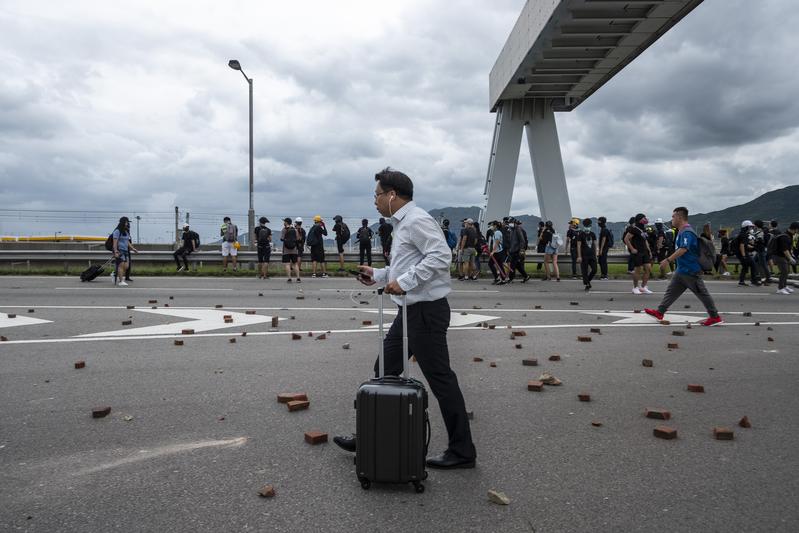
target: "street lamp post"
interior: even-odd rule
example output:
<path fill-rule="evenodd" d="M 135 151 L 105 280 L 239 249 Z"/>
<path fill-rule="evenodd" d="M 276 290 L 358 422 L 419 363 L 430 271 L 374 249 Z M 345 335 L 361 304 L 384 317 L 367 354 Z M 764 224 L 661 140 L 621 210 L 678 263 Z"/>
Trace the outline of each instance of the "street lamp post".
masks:
<path fill-rule="evenodd" d="M 255 216 L 254 212 L 253 195 L 253 79 L 246 76 L 242 69 L 238 60 L 232 59 L 228 64 L 230 68 L 240 71 L 249 85 L 249 199 L 248 222 L 248 242 L 250 250 L 254 249 L 253 241 Z"/>
<path fill-rule="evenodd" d="M 140 244 L 139 229 L 139 224 L 141 217 L 138 215 L 136 215 L 136 223 L 137 221 L 136 228 L 137 235 L 136 242 L 138 244 Z"/>

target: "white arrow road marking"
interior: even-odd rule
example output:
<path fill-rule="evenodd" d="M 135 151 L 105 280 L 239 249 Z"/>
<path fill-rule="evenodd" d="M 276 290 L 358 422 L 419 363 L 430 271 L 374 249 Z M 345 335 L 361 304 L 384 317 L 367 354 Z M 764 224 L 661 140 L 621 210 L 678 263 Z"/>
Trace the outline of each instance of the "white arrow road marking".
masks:
<path fill-rule="evenodd" d="M 623 312 L 611 312 L 607 313 L 601 312 L 583 312 L 586 314 L 620 317 L 623 319 L 612 322 L 615 324 L 639 324 L 658 323 L 657 319 L 645 313 Z M 671 323 L 696 323 L 705 319 L 705 316 L 691 316 L 672 314 L 669 313 L 663 318 Z"/>
<path fill-rule="evenodd" d="M 465 326 L 479 322 L 488 321 L 500 318 L 500 317 L 475 314 L 470 314 L 462 315 L 461 313 L 451 313 L 450 327 L 456 327 Z M 398 310 L 394 309 L 384 311 L 385 315 L 393 316 L 398 314 Z M 360 309 L 360 311 L 370 313 L 377 314 L 378 310 L 367 309 Z M 373 325 L 369 326 L 366 326 L 365 329 L 372 328 L 378 328 L 380 325 Z"/>
<path fill-rule="evenodd" d="M 184 329 L 190 328 L 197 332 L 209 331 L 219 329 L 252 325 L 271 321 L 272 317 L 264 315 L 250 315 L 224 310 L 190 309 L 173 309 L 134 309 L 136 311 L 155 314 L 194 319 L 189 321 L 145 327 L 80 335 L 77 337 L 122 337 L 148 335 L 179 334 Z M 230 315 L 233 319 L 233 324 L 224 323 L 224 315 Z"/>
<path fill-rule="evenodd" d="M 40 324 L 53 322 L 52 321 L 30 317 L 26 315 L 17 315 L 16 318 L 8 318 L 8 315 L 4 313 L 0 313 L 0 328 Z"/>

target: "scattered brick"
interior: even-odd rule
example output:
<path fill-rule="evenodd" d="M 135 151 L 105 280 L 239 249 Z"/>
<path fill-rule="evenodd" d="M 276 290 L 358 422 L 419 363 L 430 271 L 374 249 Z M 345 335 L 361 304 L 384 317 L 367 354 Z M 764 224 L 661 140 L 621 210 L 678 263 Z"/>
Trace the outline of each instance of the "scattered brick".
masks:
<path fill-rule="evenodd" d="M 601 332 L 600 328 L 590 328 L 590 333 L 601 334 Z"/>
<path fill-rule="evenodd" d="M 271 498 L 275 496 L 276 494 L 274 487 L 271 485 L 266 485 L 260 489 L 258 493 L 260 497 L 267 498 Z"/>
<path fill-rule="evenodd" d="M 760 326 L 760 322 L 758 321 L 759 322 L 755 322 L 754 325 L 756 326 Z"/>
<path fill-rule="evenodd" d="M 516 331 L 512 331 L 512 336 L 517 337 L 522 337 L 527 335 L 526 331 L 522 331 L 514 330 Z"/>
<path fill-rule="evenodd" d="M 768 337 L 767 340 L 769 342 L 774 342 L 774 338 L 770 337 Z"/>
<path fill-rule="evenodd" d="M 654 436 L 662 439 L 671 440 L 677 438 L 677 433 L 676 429 L 670 427 L 664 426 L 659 426 L 654 428 L 653 432 Z"/>
<path fill-rule="evenodd" d="M 751 423 L 747 416 L 745 416 L 739 420 L 738 425 L 743 428 L 752 428 Z"/>
<path fill-rule="evenodd" d="M 497 363 L 495 362 L 490 362 L 489 365 L 490 367 L 495 368 L 497 367 Z"/>
<path fill-rule="evenodd" d="M 6 336 L 0 336 L 0 342 L 4 342 L 9 340 L 8 339 Z"/>
<path fill-rule="evenodd" d="M 304 435 L 305 441 L 310 444 L 314 445 L 328 442 L 328 434 L 318 431 L 307 431 Z"/>
<path fill-rule="evenodd" d="M 292 340 L 301 340 L 302 336 L 301 335 L 296 333 L 292 333 Z"/>
<path fill-rule="evenodd" d="M 128 305 L 127 304 L 126 309 L 131 310 L 129 309 L 133 309 L 136 307 L 133 305 Z"/>
<path fill-rule="evenodd" d="M 573 301 L 572 302 L 571 300 L 570 305 L 575 306 L 579 305 L 579 302 Z"/>
<path fill-rule="evenodd" d="M 748 311 L 742 313 L 742 316 L 747 317 L 751 317 L 752 315 L 752 313 Z"/>
<path fill-rule="evenodd" d="M 362 323 L 363 326 L 368 326 L 372 325 L 372 321 L 370 320 L 363 320 Z"/>
<path fill-rule="evenodd" d="M 310 332 L 308 332 L 308 337 L 313 337 L 313 332 L 308 331 Z"/>
<path fill-rule="evenodd" d="M 768 326 L 767 329 L 767 331 L 773 331 L 773 328 L 770 326 Z"/>
<path fill-rule="evenodd" d="M 259 292 L 258 295 L 259 297 L 263 297 L 263 293 Z"/>
<path fill-rule="evenodd" d="M 668 349 L 678 349 L 679 347 L 678 343 L 668 343 L 667 346 Z"/>
<path fill-rule="evenodd" d="M 28 313 L 34 313 L 35 311 L 35 309 L 28 309 Z"/>
<path fill-rule="evenodd" d="M 351 349 L 350 348 L 350 343 L 346 343 L 342 345 L 342 349 L 347 350 Z"/>
<path fill-rule="evenodd" d="M 671 332 L 673 336 L 685 336 L 685 331 L 683 330 L 675 330 Z"/>
<path fill-rule="evenodd" d="M 579 393 L 578 396 L 579 401 L 584 402 L 590 402 L 591 400 L 590 394 L 586 393 Z"/>
<path fill-rule="evenodd" d="M 704 393 L 705 391 L 703 385 L 697 384 L 688 384 L 686 389 L 690 392 L 699 393 Z"/>
<path fill-rule="evenodd" d="M 16 318 L 16 314 L 7 314 L 7 318 L 12 319 Z"/>
<path fill-rule="evenodd" d="M 648 408 L 645 411 L 645 415 L 647 418 L 664 420 L 668 420 L 671 418 L 671 414 L 668 410 Z"/>
<path fill-rule="evenodd" d="M 157 302 L 157 300 L 153 300 L 155 299 L 151 300 L 148 300 L 148 304 L 156 304 Z"/>
<path fill-rule="evenodd" d="M 169 298 L 169 300 L 174 300 L 174 296 L 170 295 Z"/>
<path fill-rule="evenodd" d="M 592 337 L 588 336 L 578 336 L 577 339 L 580 342 L 592 342 Z"/>
<path fill-rule="evenodd" d="M 290 412 L 308 409 L 310 402 L 306 400 L 304 401 L 291 401 L 286 404 Z"/>
<path fill-rule="evenodd" d="M 496 328 L 496 325 L 494 324 L 489 324 L 487 328 L 492 330 Z"/>
<path fill-rule="evenodd" d="M 287 403 L 293 401 L 308 401 L 307 393 L 295 392 L 291 393 L 287 392 L 277 394 L 277 399 L 278 403 Z"/>
<path fill-rule="evenodd" d="M 683 308 L 687 309 L 691 308 L 691 305 L 689 304 L 687 304 L 683 306 L 685 307 Z"/>
<path fill-rule="evenodd" d="M 169 304 L 167 303 L 163 305 L 165 306 L 163 307 L 169 307 Z"/>
<path fill-rule="evenodd" d="M 242 331 L 241 334 L 242 338 L 243 337 L 247 336 L 247 331 Z"/>
<path fill-rule="evenodd" d="M 548 360 L 551 361 L 559 361 L 561 360 L 561 356 L 558 354 L 554 354 L 550 356 L 549 356 Z"/>
<path fill-rule="evenodd" d="M 250 315 L 255 315 L 256 313 L 256 311 L 254 310 L 247 310 L 246 309 L 245 314 Z"/>
<path fill-rule="evenodd" d="M 226 318 L 224 319 L 224 323 L 231 324 L 229 323 L 233 323 L 233 319 L 232 317 L 230 318 Z"/>
<path fill-rule="evenodd" d="M 151 309 L 157 309 L 157 306 L 153 305 L 155 306 L 151 306 Z"/>
<path fill-rule="evenodd" d="M 296 298 L 298 300 L 303 300 L 305 299 L 304 295 L 297 295 Z"/>
<path fill-rule="evenodd" d="M 223 305 L 221 304 L 215 304 L 215 308 L 217 308 L 218 309 L 223 307 Z"/>
<path fill-rule="evenodd" d="M 110 414 L 111 410 L 111 406 L 103 406 L 101 407 L 97 407 L 92 410 L 92 418 L 102 418 Z"/>
<path fill-rule="evenodd" d="M 481 306 L 475 305 L 473 305 L 473 309 L 481 309 Z"/>
<path fill-rule="evenodd" d="M 669 325 L 672 323 L 668 320 L 667 320 L 663 319 L 665 320 L 661 320 L 658 322 L 662 325 Z"/>
<path fill-rule="evenodd" d="M 734 434 L 733 430 L 725 427 L 714 427 L 713 430 L 714 437 L 718 440 L 734 440 Z"/>
<path fill-rule="evenodd" d="M 639 313 L 640 315 L 641 311 L 640 309 L 634 309 L 633 313 L 634 312 L 635 313 Z"/>
<path fill-rule="evenodd" d="M 273 328 L 275 328 L 279 326 L 279 317 L 277 316 L 272 316 L 271 320 L 271 324 Z"/>
<path fill-rule="evenodd" d="M 194 330 L 192 329 L 182 329 L 181 332 L 181 334 L 185 335 L 194 334 Z"/>
<path fill-rule="evenodd" d="M 645 367 L 653 367 L 653 361 L 650 359 L 643 359 L 642 361 L 642 365 Z"/>
<path fill-rule="evenodd" d="M 692 329 L 692 325 L 690 323 L 686 325 L 686 329 Z"/>
<path fill-rule="evenodd" d="M 517 349 L 522 349 L 523 347 L 523 345 L 521 344 L 516 344 L 515 347 Z"/>
<path fill-rule="evenodd" d="M 316 337 L 316 340 L 326 340 L 327 338 L 326 334 L 324 333 L 323 333 Z"/>
<path fill-rule="evenodd" d="M 597 427 L 601 427 L 603 425 L 602 422 L 598 421 L 592 421 L 591 424 L 592 426 Z"/>
<path fill-rule="evenodd" d="M 539 391 L 539 392 L 543 390 L 544 383 L 542 381 L 538 380 L 531 380 L 529 381 L 528 382 L 528 391 Z"/>
<path fill-rule="evenodd" d="M 538 360 L 535 358 L 527 358 L 522 361 L 524 367 L 525 366 L 538 366 Z"/>
<path fill-rule="evenodd" d="M 121 322 L 121 325 L 126 326 L 130 325 L 132 324 L 132 320 L 125 320 Z"/>
<path fill-rule="evenodd" d="M 230 338 L 229 341 L 229 343 L 235 343 L 237 342 L 236 338 Z"/>
<path fill-rule="evenodd" d="M 533 307 L 537 310 L 543 309 L 542 308 L 542 306 L 540 305 L 536 305 Z"/>
<path fill-rule="evenodd" d="M 77 369 L 81 369 L 85 368 L 85 361 L 83 360 L 79 360 L 74 363 L 74 368 Z"/>
<path fill-rule="evenodd" d="M 474 362 L 483 362 L 484 359 L 482 357 L 476 356 L 471 360 Z"/>
<path fill-rule="evenodd" d="M 232 315 L 226 314 L 227 315 L 223 315 L 223 319 L 231 319 L 233 318 Z"/>
<path fill-rule="evenodd" d="M 183 340 L 175 339 L 174 341 L 174 345 L 177 346 L 182 346 L 184 345 L 184 341 Z"/>

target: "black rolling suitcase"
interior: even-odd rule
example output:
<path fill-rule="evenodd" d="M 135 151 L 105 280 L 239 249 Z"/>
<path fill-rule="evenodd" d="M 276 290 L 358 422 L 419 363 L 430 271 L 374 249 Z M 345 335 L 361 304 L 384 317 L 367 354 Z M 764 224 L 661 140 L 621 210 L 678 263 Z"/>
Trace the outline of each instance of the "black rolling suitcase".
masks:
<path fill-rule="evenodd" d="M 100 275 L 104 273 L 106 267 L 113 261 L 113 257 L 101 265 L 93 265 L 91 266 L 80 274 L 80 278 L 82 282 L 92 281 Z"/>
<path fill-rule="evenodd" d="M 428 396 L 424 385 L 419 381 L 408 377 L 409 370 L 406 302 L 403 300 L 403 377 L 384 375 L 383 327 L 383 289 L 378 289 L 380 346 L 379 355 L 379 377 L 364 382 L 359 388 L 356 399 L 356 473 L 363 489 L 369 489 L 372 482 L 391 483 L 413 483 L 416 492 L 424 492 L 423 480 L 427 478 L 425 464 L 430 435 L 430 427 L 428 415 Z"/>

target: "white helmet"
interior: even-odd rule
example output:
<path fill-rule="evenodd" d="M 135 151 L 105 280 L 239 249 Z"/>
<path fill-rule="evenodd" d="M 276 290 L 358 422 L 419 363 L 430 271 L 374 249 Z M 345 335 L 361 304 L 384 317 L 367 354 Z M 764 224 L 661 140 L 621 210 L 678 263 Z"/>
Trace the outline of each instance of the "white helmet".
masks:
<path fill-rule="evenodd" d="M 303 221 L 301 217 L 296 217 L 294 221 L 296 223 L 302 223 Z"/>
<path fill-rule="evenodd" d="M 663 223 L 663 219 L 661 218 L 657 218 L 655 221 L 656 224 L 661 224 Z"/>
<path fill-rule="evenodd" d="M 745 220 L 741 223 L 741 227 L 744 228 L 749 227 L 755 225 L 749 220 Z"/>

